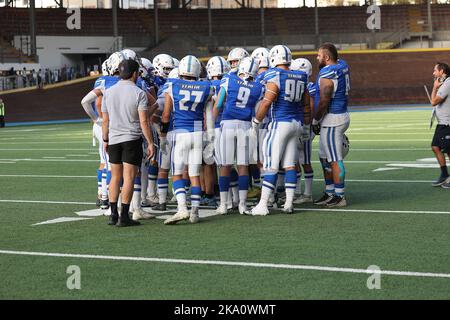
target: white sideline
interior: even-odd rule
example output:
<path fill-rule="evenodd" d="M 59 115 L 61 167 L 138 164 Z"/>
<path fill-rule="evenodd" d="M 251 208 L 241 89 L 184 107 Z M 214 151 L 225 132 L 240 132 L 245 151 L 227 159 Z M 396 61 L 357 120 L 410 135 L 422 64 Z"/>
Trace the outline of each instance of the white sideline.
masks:
<path fill-rule="evenodd" d="M 205 260 L 178 259 L 168 258 L 136 257 L 126 256 L 109 256 L 103 255 L 81 254 L 48 253 L 44 252 L 13 251 L 11 250 L 0 250 L 0 254 L 31 256 L 56 257 L 65 258 L 97 259 L 104 260 L 134 261 L 147 262 L 156 262 L 182 264 L 210 265 L 225 266 L 234 266 L 260 268 L 288 269 L 305 270 L 348 273 L 369 274 L 391 275 L 398 276 L 419 277 L 442 278 L 450 278 L 450 274 L 444 273 L 416 272 L 406 271 L 379 270 L 381 271 L 363 269 L 331 267 L 325 266 L 303 265 L 282 264 L 270 263 L 241 262 L 235 261 Z"/>
<path fill-rule="evenodd" d="M 8 200 L 0 199 L 0 203 L 34 203 L 53 204 L 66 204 L 85 205 L 95 205 L 95 203 L 93 202 L 75 202 L 55 201 L 50 201 L 30 200 Z"/>

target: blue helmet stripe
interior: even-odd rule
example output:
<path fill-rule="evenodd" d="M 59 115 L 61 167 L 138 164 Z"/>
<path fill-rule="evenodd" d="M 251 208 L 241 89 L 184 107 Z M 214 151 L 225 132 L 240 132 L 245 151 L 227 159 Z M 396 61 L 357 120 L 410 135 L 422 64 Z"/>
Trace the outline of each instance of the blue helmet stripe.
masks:
<path fill-rule="evenodd" d="M 189 74 L 191 71 L 191 66 L 192 60 L 192 56 L 189 56 L 188 65 L 188 70 L 187 70 Z"/>
<path fill-rule="evenodd" d="M 285 52 L 285 60 L 288 61 L 288 51 L 286 47 L 286 46 L 283 45 L 283 48 Z"/>
<path fill-rule="evenodd" d="M 252 71 L 254 63 L 254 59 L 251 59 L 250 71 L 249 69 L 248 72 L 250 73 Z"/>

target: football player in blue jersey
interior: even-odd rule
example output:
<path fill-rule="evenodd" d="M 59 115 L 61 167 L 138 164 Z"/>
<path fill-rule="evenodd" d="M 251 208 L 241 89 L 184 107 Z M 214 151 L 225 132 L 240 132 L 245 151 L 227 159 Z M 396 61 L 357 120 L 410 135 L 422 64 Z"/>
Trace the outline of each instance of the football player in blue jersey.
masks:
<path fill-rule="evenodd" d="M 171 166 L 171 160 L 173 149 L 174 138 L 173 133 L 173 115 L 171 115 L 169 122 L 169 126 L 166 136 L 161 136 L 159 132 L 160 140 L 160 145 L 158 157 L 158 175 L 157 179 L 158 199 L 158 204 L 152 208 L 153 210 L 162 211 L 167 211 L 167 202 L 169 179 L 169 170 Z M 179 79 L 178 68 L 174 68 L 169 74 L 167 81 L 159 91 L 157 102 L 158 104 L 158 113 L 162 114 L 164 110 L 165 99 L 165 95 L 171 79 Z"/>
<path fill-rule="evenodd" d="M 159 54 L 153 58 L 153 66 L 155 69 L 155 84 L 157 89 L 161 88 L 167 80 L 169 73 L 176 67 L 174 59 L 169 55 L 167 54 Z"/>
<path fill-rule="evenodd" d="M 228 211 L 228 196 L 230 184 L 230 178 L 231 166 L 236 162 L 238 170 L 239 200 L 238 208 L 240 213 L 243 214 L 247 212 L 247 208 L 246 203 L 249 184 L 249 177 L 248 164 L 256 164 L 257 159 L 256 144 L 256 135 L 251 136 L 251 120 L 254 115 L 256 103 L 260 100 L 262 89 L 261 83 L 253 81 L 257 74 L 258 65 L 256 61 L 250 57 L 243 58 L 239 65 L 237 74 L 231 74 L 222 80 L 217 101 L 213 110 L 216 116 L 223 107 L 221 124 L 222 130 L 220 138 L 220 146 L 221 162 L 219 182 L 220 196 L 220 205 L 216 212 L 220 214 L 226 214 Z"/>
<path fill-rule="evenodd" d="M 239 64 L 242 59 L 249 56 L 248 52 L 244 49 L 239 47 L 231 50 L 228 55 L 227 60 L 230 65 L 230 73 L 236 73 L 238 69 Z"/>
<path fill-rule="evenodd" d="M 101 100 L 105 90 L 117 83 L 120 79 L 118 76 L 118 67 L 123 58 L 120 53 L 116 52 L 111 55 L 102 65 L 102 69 L 103 75 L 96 80 L 94 85 L 94 89 L 89 92 L 81 101 L 84 110 L 93 122 L 93 130 L 94 136 L 98 142 L 100 159 L 100 166 L 97 172 L 98 196 L 100 208 L 105 210 L 109 208 L 108 193 L 107 187 L 111 176 L 108 155 L 105 149 L 102 134 Z"/>
<path fill-rule="evenodd" d="M 203 153 L 203 159 L 206 164 L 204 167 L 205 191 L 205 198 L 203 204 L 210 206 L 217 207 L 214 192 L 214 186 L 216 182 L 216 165 L 220 167 L 220 145 L 219 147 L 221 130 L 221 113 L 215 119 L 211 108 L 206 110 L 205 117 L 206 121 L 209 122 L 208 128 L 215 128 L 206 133 L 205 138 L 206 141 Z M 207 76 L 211 83 L 213 94 L 211 101 L 212 106 L 217 100 L 218 92 L 219 94 L 221 80 L 230 70 L 230 66 L 224 58 L 220 56 L 210 58 L 206 66 Z"/>
<path fill-rule="evenodd" d="M 309 130 L 309 139 L 300 141 L 299 148 L 299 163 L 298 167 L 296 195 L 298 195 L 294 202 L 296 204 L 308 203 L 312 202 L 312 188 L 314 171 L 311 164 L 312 142 L 314 138 L 314 134 L 311 130 L 311 125 L 303 125 L 302 130 Z M 305 72 L 308 76 L 308 81 L 312 74 L 312 66 L 309 60 L 303 58 L 299 58 L 292 61 L 291 66 L 291 70 L 296 70 Z M 302 194 L 301 181 L 302 169 L 300 165 L 303 167 L 305 184 L 304 192 Z M 304 116 L 309 118 L 307 123 L 310 123 L 311 111 L 309 110 Z M 308 93 L 311 97 L 311 93 L 309 90 L 309 86 L 307 86 Z M 307 133 L 306 137 L 308 137 Z"/>
<path fill-rule="evenodd" d="M 296 165 L 298 160 L 298 149 L 301 113 L 303 107 L 306 111 L 309 107 L 309 94 L 305 90 L 307 82 L 307 76 L 304 72 L 289 70 L 292 57 L 290 49 L 283 45 L 277 45 L 270 50 L 269 58 L 271 68 L 264 76 L 265 88 L 264 97 L 252 122 L 253 131 L 257 132 L 259 126 L 270 109 L 270 121 L 268 131 L 264 141 L 264 169 L 265 173 L 260 202 L 250 211 L 254 215 L 265 215 L 269 214 L 268 205 L 269 198 L 276 186 L 278 171 L 281 168 L 285 170 L 286 201 L 282 210 L 287 213 L 293 213 L 293 202 L 297 179 Z"/>
<path fill-rule="evenodd" d="M 320 150 L 319 154 L 322 165 L 327 176 L 325 176 L 326 182 L 326 190 L 322 197 L 313 203 L 320 205 L 325 205 L 329 207 L 341 207 L 347 205 L 345 194 L 345 169 L 343 161 L 345 154 L 345 147 L 346 143 L 344 133 L 348 129 L 350 122 L 350 117 L 347 109 L 350 86 L 350 79 L 349 66 L 342 60 L 338 60 L 338 53 L 336 47 L 330 43 L 326 43 L 321 45 L 318 51 L 317 59 L 320 70 L 316 82 L 315 104 L 316 108 L 313 122 L 313 126 L 317 127 L 320 123 Z"/>
<path fill-rule="evenodd" d="M 200 177 L 199 179 L 202 162 L 203 136 L 204 116 L 205 108 L 212 94 L 211 86 L 209 81 L 198 81 L 201 70 L 201 65 L 197 58 L 189 54 L 181 60 L 179 66 L 179 75 L 180 79 L 174 79 L 168 83 L 167 91 L 165 94 L 165 103 L 161 121 L 161 137 L 166 137 L 170 124 L 170 117 L 173 111 L 173 129 L 174 141 L 172 163 L 173 185 L 178 205 L 178 210 L 176 214 L 164 221 L 165 224 L 174 224 L 180 221 L 188 219 L 194 224 L 199 221 L 198 211 L 201 196 Z M 189 175 L 191 183 L 191 212 L 187 210 L 186 200 L 185 181 L 181 178 L 186 165 L 188 165 Z M 162 149 L 163 153 L 168 151 Z"/>

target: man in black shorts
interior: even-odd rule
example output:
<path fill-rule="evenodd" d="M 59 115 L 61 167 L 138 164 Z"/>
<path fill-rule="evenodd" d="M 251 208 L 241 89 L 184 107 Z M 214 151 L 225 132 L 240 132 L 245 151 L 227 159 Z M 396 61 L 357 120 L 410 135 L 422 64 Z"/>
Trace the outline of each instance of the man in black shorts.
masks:
<path fill-rule="evenodd" d="M 433 75 L 435 79 L 431 99 L 431 103 L 435 108 L 435 112 L 438 123 L 435 132 L 432 142 L 432 149 L 436 157 L 441 169 L 440 177 L 431 185 L 435 186 L 441 186 L 445 188 L 450 188 L 450 180 L 446 165 L 445 152 L 450 159 L 450 98 L 448 97 L 450 93 L 450 67 L 444 63 L 439 62 L 435 64 Z"/>
<path fill-rule="evenodd" d="M 154 152 L 153 139 L 147 119 L 148 103 L 146 93 L 135 85 L 139 72 L 139 64 L 133 60 L 124 60 L 119 64 L 120 82 L 106 90 L 103 98 L 102 109 L 103 123 L 102 127 L 103 139 L 108 152 L 111 165 L 111 177 L 109 195 L 111 210 L 110 220 L 108 224 L 120 227 L 138 225 L 140 223 L 129 218 L 129 209 L 134 187 L 134 180 L 143 157 L 142 142 L 142 133 L 148 142 L 147 157 L 152 157 Z M 123 183 L 121 195 L 122 201 L 120 217 L 118 212 L 117 203 L 120 190 L 120 184 L 123 177 Z"/>

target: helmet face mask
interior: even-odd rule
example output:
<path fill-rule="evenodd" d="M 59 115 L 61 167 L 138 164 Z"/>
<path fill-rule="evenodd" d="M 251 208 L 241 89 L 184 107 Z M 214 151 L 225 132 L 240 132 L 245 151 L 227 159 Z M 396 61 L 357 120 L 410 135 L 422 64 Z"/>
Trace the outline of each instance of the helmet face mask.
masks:
<path fill-rule="evenodd" d="M 211 79 L 214 77 L 220 77 L 229 72 L 231 68 L 229 64 L 223 57 L 219 56 L 215 56 L 210 59 L 209 60 L 206 66 L 207 74 L 209 79 Z"/>
<path fill-rule="evenodd" d="M 244 57 L 246 58 L 242 59 L 241 63 L 239 64 L 238 73 L 239 76 L 243 75 L 243 80 L 247 80 L 250 78 L 254 79 L 256 77 L 258 69 L 258 64 L 256 60 L 250 57 Z"/>
<path fill-rule="evenodd" d="M 269 54 L 270 68 L 274 68 L 280 65 L 284 65 L 289 66 L 291 62 L 292 58 L 292 55 L 290 50 L 287 46 L 281 45 L 276 45 L 270 50 Z"/>

